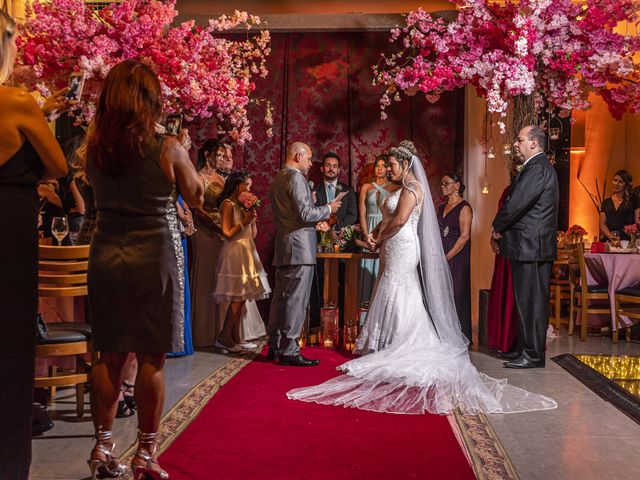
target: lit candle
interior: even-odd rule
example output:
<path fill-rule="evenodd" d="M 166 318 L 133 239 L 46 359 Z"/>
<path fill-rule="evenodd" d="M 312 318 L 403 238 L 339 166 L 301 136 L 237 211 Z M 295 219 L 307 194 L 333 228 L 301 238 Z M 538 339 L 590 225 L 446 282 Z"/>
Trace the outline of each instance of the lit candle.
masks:
<path fill-rule="evenodd" d="M 324 340 L 323 344 L 325 348 L 333 348 L 333 341 L 331 339 L 327 339 L 325 340 Z"/>
<path fill-rule="evenodd" d="M 336 244 L 334 246 L 333 244 L 334 253 L 340 253 L 340 245 Z"/>
<path fill-rule="evenodd" d="M 311 334 L 309 337 L 309 344 L 311 345 L 315 345 L 316 343 L 316 336 L 315 334 Z"/>

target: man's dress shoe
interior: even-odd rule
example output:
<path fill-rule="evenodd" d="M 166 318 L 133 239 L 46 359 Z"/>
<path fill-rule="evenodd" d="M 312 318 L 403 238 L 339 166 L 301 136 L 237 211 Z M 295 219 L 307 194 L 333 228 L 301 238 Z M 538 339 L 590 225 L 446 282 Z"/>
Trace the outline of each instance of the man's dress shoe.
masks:
<path fill-rule="evenodd" d="M 281 355 L 279 359 L 279 364 L 285 366 L 301 366 L 299 367 L 315 366 L 319 364 L 319 360 L 313 360 L 306 358 L 299 354 L 296 355 L 286 356 Z"/>
<path fill-rule="evenodd" d="M 498 353 L 498 356 L 505 359 L 510 360 L 514 360 L 520 357 L 521 356 L 521 352 L 517 350 L 511 350 L 513 351 L 506 352 L 502 352 Z"/>
<path fill-rule="evenodd" d="M 504 367 L 509 368 L 518 369 L 541 368 L 545 368 L 545 363 L 544 359 L 535 361 L 522 356 L 512 361 L 504 362 Z"/>
<path fill-rule="evenodd" d="M 271 347 L 268 348 L 267 359 L 268 361 L 272 361 L 278 358 L 278 355 L 277 350 Z"/>

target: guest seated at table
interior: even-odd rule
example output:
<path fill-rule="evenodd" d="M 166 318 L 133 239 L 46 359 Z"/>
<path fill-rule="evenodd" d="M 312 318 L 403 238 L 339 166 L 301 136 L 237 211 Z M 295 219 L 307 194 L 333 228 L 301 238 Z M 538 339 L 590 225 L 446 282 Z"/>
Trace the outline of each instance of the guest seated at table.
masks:
<path fill-rule="evenodd" d="M 629 240 L 629 235 L 624 232 L 624 226 L 636 223 L 637 218 L 640 214 L 640 206 L 633 197 L 631 193 L 632 185 L 632 176 L 625 170 L 618 170 L 614 176 L 613 181 L 613 192 L 611 196 L 605 199 L 602 203 L 600 211 L 600 233 L 605 241 Z M 612 232 L 617 232 L 619 239 L 614 239 Z"/>

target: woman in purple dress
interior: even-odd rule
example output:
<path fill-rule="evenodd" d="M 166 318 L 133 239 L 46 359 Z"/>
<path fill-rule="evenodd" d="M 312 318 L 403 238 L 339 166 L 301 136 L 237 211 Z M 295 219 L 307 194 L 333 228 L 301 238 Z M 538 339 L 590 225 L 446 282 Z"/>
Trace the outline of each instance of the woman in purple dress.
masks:
<path fill-rule="evenodd" d="M 462 331 L 467 338 L 472 342 L 471 311 L 470 271 L 470 239 L 473 214 L 471 207 L 462 197 L 465 187 L 461 177 L 456 173 L 448 173 L 442 177 L 441 186 L 441 191 L 446 200 L 438 209 L 437 214 L 444 251 L 451 270 L 456 308 Z"/>

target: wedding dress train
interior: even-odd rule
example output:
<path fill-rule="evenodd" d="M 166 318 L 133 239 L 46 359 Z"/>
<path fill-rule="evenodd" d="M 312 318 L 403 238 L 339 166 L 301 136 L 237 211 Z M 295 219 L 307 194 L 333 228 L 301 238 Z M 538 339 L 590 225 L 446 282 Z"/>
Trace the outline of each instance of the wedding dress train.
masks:
<path fill-rule="evenodd" d="M 421 266 L 427 270 L 441 268 L 440 252 L 431 249 L 442 248 L 438 238 L 428 233 L 433 243 L 425 246 L 418 232 L 423 202 L 418 202 L 409 219 L 398 233 L 383 242 L 380 253 L 380 270 L 365 325 L 356 343 L 356 353 L 364 355 L 338 367 L 344 374 L 318 385 L 291 390 L 287 394 L 290 399 L 333 405 L 340 405 L 379 412 L 411 414 L 431 413 L 446 414 L 458 407 L 464 414 L 487 413 L 507 413 L 551 409 L 558 406 L 554 400 L 508 384 L 506 379 L 497 380 L 477 371 L 470 360 L 466 341 L 460 331 L 453 301 L 450 279 L 442 275 L 426 285 L 420 273 L 420 262 L 427 263 Z M 383 216 L 392 215 L 396 209 L 402 188 L 387 196 L 382 206 Z M 435 322 L 433 316 L 446 314 L 450 317 L 445 324 L 441 318 Z M 445 306 L 449 311 L 442 314 L 435 307 Z M 408 189 L 425 188 L 416 184 Z M 428 216 L 425 226 L 432 225 Z"/>

